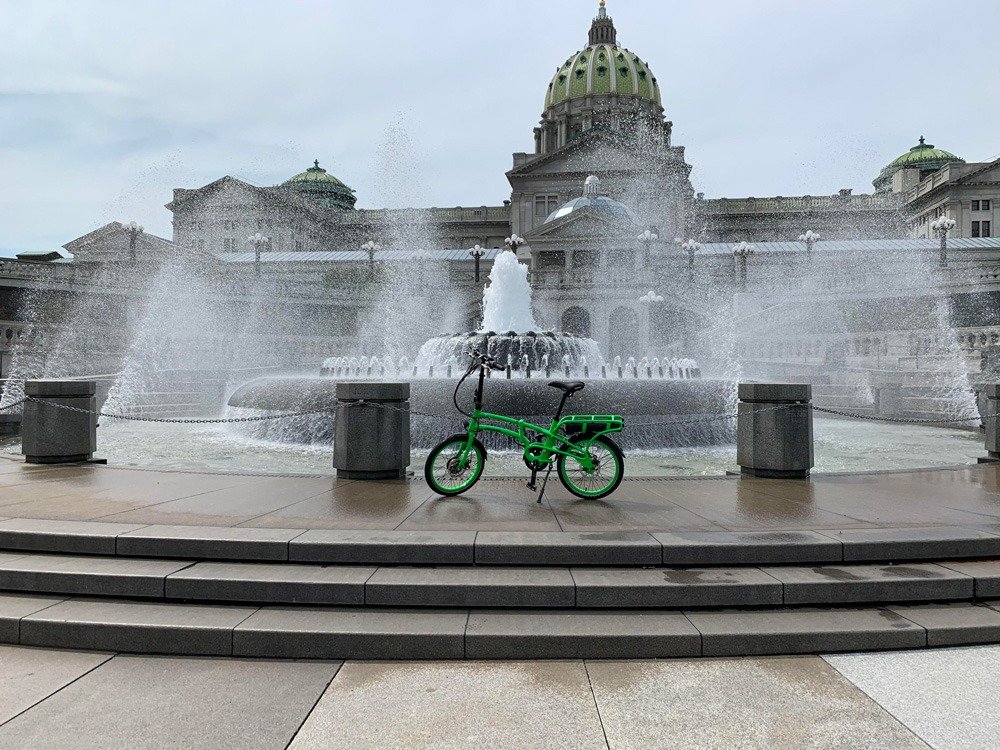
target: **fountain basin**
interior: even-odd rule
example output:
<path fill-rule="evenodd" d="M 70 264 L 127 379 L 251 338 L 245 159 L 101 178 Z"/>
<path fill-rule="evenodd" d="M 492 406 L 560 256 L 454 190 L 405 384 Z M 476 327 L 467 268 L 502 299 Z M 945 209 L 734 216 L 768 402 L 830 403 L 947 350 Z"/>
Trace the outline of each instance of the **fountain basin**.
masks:
<path fill-rule="evenodd" d="M 568 402 L 566 413 L 613 413 L 625 417 L 625 430 L 614 437 L 624 448 L 670 448 L 721 445 L 735 441 L 735 419 L 719 419 L 730 411 L 734 384 L 720 380 L 658 380 L 609 378 L 584 380 L 588 385 Z M 264 377 L 245 384 L 232 393 L 227 404 L 239 415 L 293 412 L 336 407 L 336 377 Z M 411 441 L 414 448 L 429 448 L 446 436 L 462 429 L 465 418 L 455 410 L 451 397 L 457 380 L 448 378 L 424 379 L 410 379 Z M 546 379 L 492 377 L 486 382 L 484 410 L 518 417 L 548 426 L 562 393 L 546 385 Z M 327 444 L 333 441 L 333 416 L 317 414 L 233 425 L 249 437 L 293 444 Z M 467 382 L 458 396 L 462 407 L 470 410 L 474 384 Z M 487 447 L 511 448 L 510 440 L 491 434 Z"/>

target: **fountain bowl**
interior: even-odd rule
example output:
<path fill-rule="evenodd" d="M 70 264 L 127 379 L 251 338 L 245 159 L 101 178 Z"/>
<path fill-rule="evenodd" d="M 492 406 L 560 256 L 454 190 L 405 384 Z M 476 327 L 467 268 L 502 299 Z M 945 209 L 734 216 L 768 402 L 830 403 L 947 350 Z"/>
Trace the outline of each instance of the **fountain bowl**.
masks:
<path fill-rule="evenodd" d="M 735 438 L 735 419 L 722 418 L 731 408 L 734 384 L 723 380 L 691 379 L 658 379 L 608 377 L 585 379 L 586 387 L 568 401 L 566 413 L 612 413 L 625 417 L 625 430 L 614 438 L 626 449 L 679 448 L 733 443 Z M 332 412 L 234 425 L 247 437 L 285 443 L 321 445 L 332 443 L 336 384 L 353 378 L 294 376 L 261 378 L 246 383 L 233 392 L 228 401 L 233 417 L 304 411 L 329 408 Z M 430 448 L 446 436 L 462 430 L 465 417 L 456 411 L 452 401 L 456 378 L 410 378 L 411 442 L 414 448 Z M 509 378 L 492 376 L 486 383 L 484 409 L 548 426 L 562 393 L 547 385 L 547 378 Z M 467 381 L 459 395 L 459 404 L 471 410 L 473 384 Z M 493 449 L 514 447 L 504 436 L 490 435 Z"/>

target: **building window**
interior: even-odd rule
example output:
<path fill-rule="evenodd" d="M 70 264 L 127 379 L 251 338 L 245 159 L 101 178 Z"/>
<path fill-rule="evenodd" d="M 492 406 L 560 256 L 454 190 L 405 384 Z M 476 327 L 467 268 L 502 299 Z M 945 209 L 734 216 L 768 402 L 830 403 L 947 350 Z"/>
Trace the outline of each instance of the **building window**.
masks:
<path fill-rule="evenodd" d="M 971 210 L 974 211 L 979 211 L 980 209 L 980 201 L 978 200 L 972 200 L 971 203 Z"/>
<path fill-rule="evenodd" d="M 558 207 L 558 196 L 554 195 L 535 195 L 535 217 L 546 217 Z"/>
<path fill-rule="evenodd" d="M 981 237 L 991 237 L 991 221 L 981 221 Z"/>
<path fill-rule="evenodd" d="M 980 221 L 973 221 L 971 225 L 971 235 L 973 238 L 977 238 L 981 236 L 980 233 Z"/>
<path fill-rule="evenodd" d="M 982 200 L 981 203 L 981 210 L 985 211 L 989 211 L 991 208 L 991 201 L 989 200 Z"/>

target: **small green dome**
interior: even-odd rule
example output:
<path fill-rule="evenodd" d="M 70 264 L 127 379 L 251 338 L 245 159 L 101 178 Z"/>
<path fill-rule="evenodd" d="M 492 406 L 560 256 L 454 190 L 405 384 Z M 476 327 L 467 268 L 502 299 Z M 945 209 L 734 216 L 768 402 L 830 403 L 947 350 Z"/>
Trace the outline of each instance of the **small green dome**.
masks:
<path fill-rule="evenodd" d="M 921 180 L 946 165 L 952 163 L 964 163 L 963 159 L 945 150 L 937 148 L 932 144 L 927 144 L 922 135 L 917 144 L 888 164 L 873 182 L 877 192 L 886 192 L 890 190 L 893 175 L 901 169 L 918 169 Z"/>
<path fill-rule="evenodd" d="M 588 46 L 567 59 L 563 65 L 558 68 L 549 85 L 545 101 L 545 109 L 567 100 L 594 95 L 617 94 L 621 96 L 634 96 L 661 105 L 660 92 L 656 78 L 648 66 L 633 52 L 616 44 L 604 43 Z"/>
<path fill-rule="evenodd" d="M 356 202 L 354 191 L 338 179 L 319 166 L 317 159 L 313 166 L 282 183 L 282 187 L 290 187 L 316 203 L 331 208 L 346 210 L 352 210 Z"/>

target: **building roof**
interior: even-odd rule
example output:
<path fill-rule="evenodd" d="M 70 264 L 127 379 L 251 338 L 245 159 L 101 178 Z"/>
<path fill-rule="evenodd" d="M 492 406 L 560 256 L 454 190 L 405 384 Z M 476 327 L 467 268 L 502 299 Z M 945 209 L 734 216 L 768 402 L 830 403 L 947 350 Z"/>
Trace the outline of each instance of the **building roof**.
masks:
<path fill-rule="evenodd" d="M 296 262 L 312 262 L 316 263 L 337 262 L 368 262 L 368 255 L 365 251 L 359 250 L 268 252 L 261 253 L 261 261 L 271 263 Z M 375 251 L 374 260 L 394 262 L 417 262 L 421 260 L 440 261 L 473 261 L 468 249 L 442 249 L 425 251 L 389 249 Z M 256 255 L 252 252 L 241 252 L 237 253 L 217 253 L 218 257 L 225 262 L 238 263 L 253 263 Z M 502 248 L 483 248 L 484 252 L 481 261 L 492 261 Z M 413 257 L 419 252 L 423 257 L 418 258 Z"/>
<path fill-rule="evenodd" d="M 313 166 L 285 181 L 281 186 L 291 188 L 297 191 L 307 198 L 326 207 L 347 210 L 353 209 L 356 201 L 355 192 L 340 180 L 319 166 L 318 160 L 315 160 Z"/>
<path fill-rule="evenodd" d="M 941 244 L 937 238 L 931 239 L 889 239 L 867 240 L 821 240 L 814 243 L 812 252 L 817 256 L 826 253 L 875 252 L 938 250 Z M 1000 236 L 991 238 L 949 238 L 947 242 L 949 249 L 958 250 L 992 249 L 1000 251 Z M 804 253 L 806 246 L 804 242 L 793 241 L 752 243 L 758 254 L 783 253 Z M 698 254 L 731 254 L 737 243 L 704 243 Z"/>
<path fill-rule="evenodd" d="M 631 96 L 661 104 L 660 93 L 656 78 L 647 64 L 636 54 L 617 44 L 616 32 L 612 20 L 607 14 L 602 0 L 597 18 L 593 21 L 589 36 L 589 45 L 570 56 L 556 71 L 546 92 L 545 103 L 546 109 L 567 100 L 596 95 L 606 95 Z"/>

